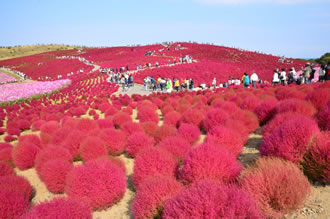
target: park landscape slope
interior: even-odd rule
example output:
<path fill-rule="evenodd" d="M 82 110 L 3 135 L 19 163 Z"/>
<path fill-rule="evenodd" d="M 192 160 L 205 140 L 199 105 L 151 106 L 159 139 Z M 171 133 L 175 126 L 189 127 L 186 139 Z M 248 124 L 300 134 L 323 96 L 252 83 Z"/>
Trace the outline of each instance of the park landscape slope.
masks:
<path fill-rule="evenodd" d="M 69 85 L 58 92 L 17 103 L 5 104 L 0 107 L 0 218 L 155 218 L 306 218 L 326 218 L 330 217 L 329 175 L 330 83 L 314 83 L 310 85 L 267 86 L 256 89 L 224 88 L 144 95 L 134 94 L 130 96 L 123 94 L 116 95 L 119 86 L 107 82 L 107 76 L 97 72 L 74 74 Z M 182 55 L 191 55 L 198 62 L 158 68 L 158 74 L 165 72 L 164 68 L 192 68 L 188 71 L 196 77 L 202 77 L 203 64 L 217 63 L 215 69 L 227 64 L 229 71 L 234 66 L 247 69 L 252 58 L 262 61 L 272 68 L 280 65 L 278 57 L 210 45 L 182 44 L 180 48 L 176 45 L 165 51 L 163 45 L 154 45 L 142 47 L 123 47 L 49 52 L 7 61 L 16 68 L 27 68 L 26 73 L 33 77 L 38 67 L 34 63 L 50 66 L 56 57 L 68 56 L 85 58 L 98 65 L 113 67 L 140 64 L 135 61 L 176 61 Z M 264 66 L 255 62 L 251 67 L 261 73 Z M 156 50 L 152 56 L 144 56 L 145 51 Z M 140 71 L 138 75 L 155 69 Z M 32 59 L 32 65 L 25 62 Z"/>

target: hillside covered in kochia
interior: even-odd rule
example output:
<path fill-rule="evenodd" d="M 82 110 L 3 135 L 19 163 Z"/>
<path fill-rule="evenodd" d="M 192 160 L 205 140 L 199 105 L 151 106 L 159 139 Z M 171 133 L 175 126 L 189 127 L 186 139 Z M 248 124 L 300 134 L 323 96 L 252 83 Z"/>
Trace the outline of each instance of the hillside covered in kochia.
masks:
<path fill-rule="evenodd" d="M 0 61 L 0 66 L 4 66 L 13 70 L 22 71 L 34 80 L 47 76 L 57 80 L 57 75 L 64 75 L 71 72 L 77 72 L 81 70 L 87 71 L 92 70 L 86 64 L 78 60 L 79 57 L 103 68 L 108 68 L 119 69 L 123 67 L 133 70 L 147 68 L 145 64 L 150 63 L 153 68 L 157 62 L 160 67 L 175 63 L 179 63 L 180 58 L 187 56 L 193 57 L 193 63 L 182 65 L 177 65 L 174 69 L 170 68 L 162 68 L 145 71 L 139 71 L 136 75 L 140 82 L 142 81 L 144 76 L 163 77 L 178 77 L 179 79 L 192 78 L 198 83 L 210 83 L 214 77 L 219 81 L 228 80 L 229 77 L 236 78 L 240 78 L 244 72 L 250 74 L 255 70 L 261 79 L 270 81 L 272 77 L 274 68 L 289 70 L 292 66 L 298 71 L 306 62 L 287 58 L 282 61 L 280 57 L 254 52 L 220 46 L 192 43 L 174 43 L 176 44 L 164 45 L 159 44 L 144 46 L 120 47 L 98 48 L 92 48 L 65 50 L 48 52 L 30 56 L 23 57 Z"/>

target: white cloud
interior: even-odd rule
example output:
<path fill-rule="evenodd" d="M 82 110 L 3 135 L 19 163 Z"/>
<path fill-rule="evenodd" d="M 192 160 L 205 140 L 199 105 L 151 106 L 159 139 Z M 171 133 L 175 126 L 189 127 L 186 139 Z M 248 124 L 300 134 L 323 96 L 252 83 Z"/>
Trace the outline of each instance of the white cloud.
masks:
<path fill-rule="evenodd" d="M 234 5 L 245 4 L 243 5 L 252 4 L 298 4 L 307 3 L 326 2 L 330 3 L 330 0 L 194 0 L 194 1 L 205 4 L 217 4 L 230 5 Z"/>

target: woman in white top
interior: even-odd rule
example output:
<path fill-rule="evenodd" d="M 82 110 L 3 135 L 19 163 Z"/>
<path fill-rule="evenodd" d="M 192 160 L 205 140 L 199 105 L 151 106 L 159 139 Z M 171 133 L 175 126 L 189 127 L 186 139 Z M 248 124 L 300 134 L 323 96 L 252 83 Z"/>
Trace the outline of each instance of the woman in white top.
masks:
<path fill-rule="evenodd" d="M 272 84 L 273 86 L 279 84 L 280 80 L 279 79 L 279 73 L 275 70 L 274 72 Z"/>
<path fill-rule="evenodd" d="M 285 69 L 282 69 L 282 71 L 280 75 L 281 85 L 283 85 L 284 87 L 286 79 L 286 74 Z"/>

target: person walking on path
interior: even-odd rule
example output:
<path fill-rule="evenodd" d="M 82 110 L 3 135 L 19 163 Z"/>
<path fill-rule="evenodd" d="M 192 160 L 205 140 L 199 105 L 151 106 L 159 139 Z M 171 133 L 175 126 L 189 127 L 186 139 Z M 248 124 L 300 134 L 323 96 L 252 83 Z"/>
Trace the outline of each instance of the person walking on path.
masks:
<path fill-rule="evenodd" d="M 214 78 L 212 82 L 212 85 L 215 90 L 216 87 L 216 78 Z"/>
<path fill-rule="evenodd" d="M 258 76 L 254 70 L 253 73 L 250 78 L 252 83 L 253 88 L 256 88 L 256 85 L 259 79 Z"/>

